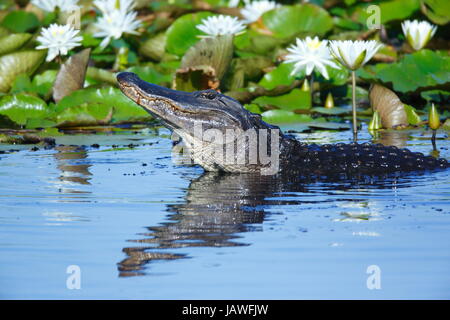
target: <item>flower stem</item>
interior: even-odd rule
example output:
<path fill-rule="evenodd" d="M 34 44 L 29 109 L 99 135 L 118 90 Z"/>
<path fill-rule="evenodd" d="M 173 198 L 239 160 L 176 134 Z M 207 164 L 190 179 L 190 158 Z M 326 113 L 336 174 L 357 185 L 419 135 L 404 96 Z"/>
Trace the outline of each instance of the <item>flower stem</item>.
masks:
<path fill-rule="evenodd" d="M 433 151 L 437 151 L 436 142 L 436 131 L 438 130 L 433 129 L 432 132 L 432 137 L 431 142 L 432 140 Z"/>
<path fill-rule="evenodd" d="M 355 71 L 352 71 L 352 106 L 353 126 L 353 138 L 355 142 L 357 141 L 357 137 L 358 131 L 357 124 L 356 105 L 356 76 Z"/>
<path fill-rule="evenodd" d="M 309 75 L 310 84 L 310 88 L 311 102 L 311 106 L 313 106 L 313 93 L 314 77 L 314 73 L 311 73 L 310 77 Z"/>

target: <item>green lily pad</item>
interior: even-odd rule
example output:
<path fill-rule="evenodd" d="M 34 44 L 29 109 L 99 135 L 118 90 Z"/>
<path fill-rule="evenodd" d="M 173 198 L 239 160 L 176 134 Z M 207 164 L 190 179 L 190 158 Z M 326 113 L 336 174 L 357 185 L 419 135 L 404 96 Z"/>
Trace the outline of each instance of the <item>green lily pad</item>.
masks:
<path fill-rule="evenodd" d="M 242 57 L 249 53 L 253 54 L 262 55 L 267 55 L 268 52 L 272 52 L 274 48 L 287 42 L 286 40 L 275 38 L 269 35 L 262 34 L 256 31 L 257 30 L 250 29 L 234 38 L 234 44 L 238 51 L 238 52 Z"/>
<path fill-rule="evenodd" d="M 304 122 L 308 122 L 312 121 L 312 120 L 311 116 L 303 114 L 297 114 L 291 111 L 283 110 L 269 110 L 262 113 L 262 117 L 263 121 L 265 121 L 269 123 L 287 123 Z"/>
<path fill-rule="evenodd" d="M 299 5 L 286 6 L 282 6 L 274 10 L 269 11 L 262 15 L 262 19 L 264 24 L 269 30 L 273 32 L 274 36 L 278 38 L 292 38 L 302 33 L 311 33 L 319 35 L 323 35 L 333 27 L 333 20 L 326 10 L 318 6 L 311 4 L 297 4 Z"/>
<path fill-rule="evenodd" d="M 145 81 L 155 84 L 160 85 L 165 83 L 169 83 L 170 84 L 172 80 L 172 75 L 168 74 L 163 74 L 159 72 L 152 66 L 135 66 L 128 69 L 127 70 L 128 72 L 132 72 L 137 74 L 139 77 Z"/>
<path fill-rule="evenodd" d="M 315 107 L 311 109 L 311 112 L 320 113 L 320 114 L 329 115 L 336 115 L 347 114 L 351 113 L 351 108 L 345 107 L 335 107 L 331 108 L 319 107 Z"/>
<path fill-rule="evenodd" d="M 295 75 L 291 75 L 293 68 L 293 64 L 289 63 L 283 63 L 271 71 L 265 74 L 264 76 L 258 84 L 268 90 L 271 90 L 281 85 L 285 85 L 287 86 L 292 84 L 294 80 L 298 77 L 302 78 L 305 77 L 305 70 L 301 71 Z"/>
<path fill-rule="evenodd" d="M 3 18 L 2 25 L 3 26 L 14 32 L 19 33 L 25 32 L 37 28 L 39 25 L 39 21 L 36 15 L 33 13 L 25 11 L 18 10 L 16 11 L 12 11 Z"/>
<path fill-rule="evenodd" d="M 260 107 L 258 106 L 260 105 L 254 104 L 246 104 L 245 103 L 244 108 L 247 110 L 253 113 L 260 114 L 262 113 L 262 111 Z"/>
<path fill-rule="evenodd" d="M 449 11 L 450 13 L 450 2 L 447 0 L 423 0 L 421 7 L 423 13 L 434 23 L 441 25 L 447 24 L 450 20 Z"/>
<path fill-rule="evenodd" d="M 311 108 L 311 97 L 310 92 L 303 91 L 299 89 L 294 89 L 287 94 L 273 97 L 268 96 L 264 96 L 256 98 L 251 102 L 263 106 L 270 105 L 275 106 L 281 109 L 290 111 L 303 109 L 303 110 Z"/>
<path fill-rule="evenodd" d="M 0 38 L 0 56 L 14 51 L 18 49 L 23 46 L 26 42 L 30 40 L 31 36 L 31 34 L 25 33 L 19 33 L 17 34 L 13 34 L 5 36 Z"/>
<path fill-rule="evenodd" d="M 8 95 L 3 97 L 0 101 L 0 114 L 7 116 L 16 123 L 20 125 L 25 125 L 29 119 L 36 118 L 44 118 L 50 114 L 51 112 L 46 103 L 41 99 L 30 95 L 22 94 L 15 95 Z"/>
<path fill-rule="evenodd" d="M 101 104 L 110 107 L 114 107 L 114 113 L 111 120 L 112 123 L 143 121 L 147 121 L 151 119 L 151 116 L 142 108 L 125 96 L 119 89 L 110 87 L 100 89 L 90 88 L 76 91 L 67 96 L 57 103 L 55 112 L 59 113 L 63 112 L 65 109 L 78 106 L 87 105 L 97 105 Z"/>
<path fill-rule="evenodd" d="M 412 54 L 405 55 L 403 59 L 396 63 L 386 64 L 388 63 L 380 63 L 372 66 L 368 66 L 357 71 L 357 75 L 363 79 L 372 80 L 378 80 L 384 83 L 392 83 L 395 91 L 406 92 L 413 92 L 421 88 L 433 87 L 446 84 L 450 82 L 450 58 L 445 52 L 436 52 L 424 49 Z"/>
<path fill-rule="evenodd" d="M 66 108 L 56 116 L 57 127 L 89 126 L 105 125 L 110 123 L 113 115 L 114 110 L 112 106 L 100 103 L 94 103 L 90 104 L 84 104 L 77 106 L 73 106 Z"/>
<path fill-rule="evenodd" d="M 445 103 L 449 103 L 450 101 L 450 93 L 449 91 L 441 90 L 431 90 L 427 91 L 421 92 L 422 99 L 423 98 L 429 102 Z"/>
<path fill-rule="evenodd" d="M 42 51 L 27 50 L 4 55 L 0 57 L 0 92 L 7 92 L 10 88 L 17 75 L 24 73 L 29 74 L 33 73 L 45 58 L 46 52 Z"/>
<path fill-rule="evenodd" d="M 412 15 L 416 11 L 420 8 L 420 0 L 393 0 L 391 1 L 387 1 L 381 2 L 376 4 L 380 10 L 380 23 L 384 24 L 391 21 L 398 20 L 402 20 L 406 19 Z M 367 7 L 373 4 L 371 3 L 364 3 L 360 4 L 352 15 L 352 18 L 365 26 L 369 18 L 374 12 L 367 12 Z"/>
<path fill-rule="evenodd" d="M 197 37 L 200 35 L 204 35 L 196 26 L 201 23 L 201 20 L 208 17 L 214 15 L 209 12 L 198 12 L 200 13 L 187 14 L 182 16 L 175 21 L 168 29 L 166 33 L 166 50 L 170 53 L 175 54 L 181 56 L 192 46 L 201 38 Z"/>

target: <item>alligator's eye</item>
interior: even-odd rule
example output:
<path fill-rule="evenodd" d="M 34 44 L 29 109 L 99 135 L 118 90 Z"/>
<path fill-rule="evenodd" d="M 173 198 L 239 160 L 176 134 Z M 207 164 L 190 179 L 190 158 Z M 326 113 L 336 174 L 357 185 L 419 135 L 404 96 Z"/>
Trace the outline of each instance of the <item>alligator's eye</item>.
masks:
<path fill-rule="evenodd" d="M 198 94 L 199 97 L 211 100 L 215 99 L 217 97 L 218 93 L 217 91 L 210 89 L 211 90 L 200 91 Z"/>

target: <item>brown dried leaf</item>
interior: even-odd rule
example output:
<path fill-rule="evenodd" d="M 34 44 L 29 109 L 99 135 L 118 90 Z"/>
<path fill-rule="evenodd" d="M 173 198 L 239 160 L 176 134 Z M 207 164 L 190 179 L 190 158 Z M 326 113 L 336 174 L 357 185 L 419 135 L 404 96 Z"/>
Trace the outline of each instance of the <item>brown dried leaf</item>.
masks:
<path fill-rule="evenodd" d="M 70 57 L 61 67 L 58 73 L 55 81 L 53 87 L 53 97 L 56 103 L 57 102 L 74 91 L 78 90 L 83 88 L 88 64 L 91 50 L 92 49 L 88 48 Z"/>
<path fill-rule="evenodd" d="M 369 95 L 370 103 L 374 111 L 378 111 L 381 117 L 381 121 L 384 128 L 392 128 L 400 126 L 407 126 L 408 122 L 407 115 L 405 110 L 404 105 L 395 93 L 382 85 L 374 84 L 370 90 Z"/>

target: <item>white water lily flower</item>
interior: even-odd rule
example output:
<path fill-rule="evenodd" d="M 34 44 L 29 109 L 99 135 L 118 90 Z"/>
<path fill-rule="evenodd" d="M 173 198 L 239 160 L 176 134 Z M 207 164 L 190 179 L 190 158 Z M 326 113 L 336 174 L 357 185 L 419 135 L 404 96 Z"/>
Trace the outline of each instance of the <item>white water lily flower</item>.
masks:
<path fill-rule="evenodd" d="M 113 38 L 117 39 L 121 38 L 123 33 L 129 34 L 133 34 L 137 35 L 140 33 L 136 31 L 141 25 L 140 21 L 137 18 L 137 12 L 123 12 L 119 10 L 116 10 L 109 13 L 104 13 L 104 15 L 98 19 L 95 26 L 100 30 L 94 34 L 94 37 L 104 38 L 100 45 L 102 47 L 106 47 Z"/>
<path fill-rule="evenodd" d="M 333 62 L 327 44 L 327 40 L 320 41 L 318 37 L 313 38 L 308 37 L 304 40 L 296 39 L 296 45 L 293 45 L 287 49 L 291 53 L 286 56 L 287 60 L 284 63 L 295 63 L 293 71 L 290 73 L 293 75 L 306 68 L 306 75 L 310 75 L 315 67 L 327 80 L 329 77 L 326 67 L 327 65 L 333 68 L 339 68 L 337 64 Z"/>
<path fill-rule="evenodd" d="M 262 0 L 260 1 L 254 1 L 244 0 L 245 4 L 245 6 L 240 12 L 244 18 L 245 22 L 247 23 L 251 23 L 256 21 L 266 12 L 279 7 L 282 6 L 273 1 Z"/>
<path fill-rule="evenodd" d="M 416 51 L 421 49 L 426 46 L 426 45 L 436 32 L 437 28 L 436 26 L 431 24 L 426 21 L 420 21 L 416 20 L 412 21 L 408 20 L 402 23 L 402 29 L 405 36 L 408 42 Z"/>
<path fill-rule="evenodd" d="M 229 0 L 228 5 L 228 7 L 237 7 L 239 5 L 240 1 L 241 0 Z"/>
<path fill-rule="evenodd" d="M 79 8 L 77 4 L 78 4 L 78 0 L 31 0 L 31 3 L 37 7 L 38 7 L 43 10 L 49 12 L 54 12 L 57 6 L 61 11 L 66 12 L 74 10 Z"/>
<path fill-rule="evenodd" d="M 48 49 L 46 61 L 50 61 L 54 59 L 57 55 L 67 55 L 68 51 L 76 47 L 81 45 L 82 37 L 78 36 L 79 30 L 75 30 L 72 25 L 65 25 L 51 24 L 48 28 L 44 28 L 41 33 L 37 40 L 41 44 L 35 49 Z"/>
<path fill-rule="evenodd" d="M 344 66 L 353 71 L 359 68 L 368 62 L 383 45 L 377 41 L 373 40 L 367 41 L 356 41 L 346 40 L 344 41 L 330 41 L 329 49 L 332 55 Z"/>
<path fill-rule="evenodd" d="M 135 30 L 141 26 L 141 22 L 137 18 L 137 12 L 131 10 L 136 6 L 133 0 L 95 0 L 94 5 L 101 11 L 102 15 L 94 25 L 100 30 L 93 35 L 96 37 L 104 38 L 99 47 L 106 47 L 113 38 L 117 39 L 121 38 L 124 33 L 137 35 L 140 33 Z"/>
<path fill-rule="evenodd" d="M 246 27 L 242 21 L 239 21 L 237 17 L 234 17 L 222 15 L 212 16 L 202 19 L 201 23 L 195 27 L 210 36 L 228 35 L 232 35 L 240 33 L 244 31 Z"/>

